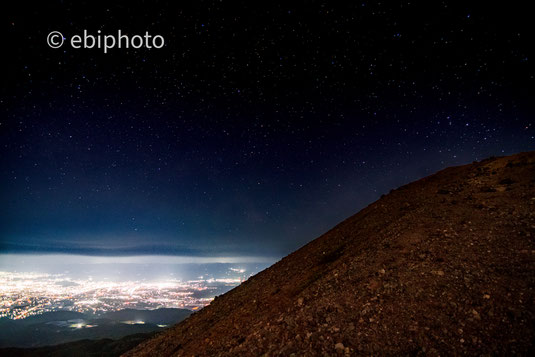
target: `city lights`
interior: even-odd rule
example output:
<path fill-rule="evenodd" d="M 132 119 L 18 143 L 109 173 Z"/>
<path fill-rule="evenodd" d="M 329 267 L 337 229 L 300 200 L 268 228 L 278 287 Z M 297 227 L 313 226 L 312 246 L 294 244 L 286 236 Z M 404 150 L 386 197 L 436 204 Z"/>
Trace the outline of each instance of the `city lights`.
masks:
<path fill-rule="evenodd" d="M 0 271 L 0 318 L 21 319 L 51 311 L 64 310 L 98 314 L 127 308 L 138 309 L 179 308 L 194 310 L 204 307 L 211 302 L 219 289 L 224 288 L 229 289 L 237 285 L 247 277 L 242 275 L 245 271 L 240 270 L 241 276 L 220 279 L 208 278 L 201 278 L 194 280 L 182 281 L 175 279 L 171 279 L 164 281 L 125 281 L 115 282 L 91 279 L 74 279 L 62 274 L 54 274 L 10 272 Z M 88 327 L 76 322 L 72 327 L 77 328 Z M 143 321 L 132 321 L 131 324 L 143 324 Z"/>

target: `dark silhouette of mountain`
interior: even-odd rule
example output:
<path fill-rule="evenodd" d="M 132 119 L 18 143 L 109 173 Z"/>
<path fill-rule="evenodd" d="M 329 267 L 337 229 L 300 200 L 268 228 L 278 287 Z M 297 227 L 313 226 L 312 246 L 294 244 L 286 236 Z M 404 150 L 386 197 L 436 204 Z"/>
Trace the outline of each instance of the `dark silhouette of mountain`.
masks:
<path fill-rule="evenodd" d="M 109 357 L 118 356 L 132 348 L 141 342 L 153 336 L 156 333 L 149 333 L 129 335 L 117 340 L 110 339 L 92 340 L 82 340 L 53 346 L 49 346 L 34 348 L 10 348 L 0 349 L 0 355 L 7 357 L 11 356 L 24 357 L 70 357 L 74 356 L 79 357 Z"/>
<path fill-rule="evenodd" d="M 162 309 L 150 310 L 144 310 L 126 309 L 118 311 L 110 312 L 103 314 L 102 317 L 103 318 L 119 321 L 136 321 L 140 320 L 146 323 L 159 324 L 174 324 L 178 321 L 182 321 L 191 314 L 191 310 L 170 308 L 160 308 Z"/>
<path fill-rule="evenodd" d="M 56 321 L 63 321 L 81 319 L 86 319 L 89 317 L 86 314 L 74 311 L 53 311 L 42 314 L 31 316 L 27 318 L 18 320 L 1 319 L 10 321 L 17 325 L 25 326 Z"/>
<path fill-rule="evenodd" d="M 492 158 L 464 166 L 448 168 L 430 176 L 392 191 L 323 235 L 215 300 L 209 305 L 182 322 L 127 352 L 124 356 L 201 356 L 320 355 L 347 354 L 385 355 L 418 354 L 530 354 L 535 338 L 535 152 L 501 158 Z"/>
<path fill-rule="evenodd" d="M 128 309 L 114 312 L 110 312 L 100 315 L 95 315 L 69 311 L 60 311 L 50 312 L 20 320 L 0 319 L 0 347 L 36 347 L 60 344 L 68 342 L 86 339 L 94 340 L 106 338 L 111 339 L 118 339 L 131 334 L 144 333 L 163 330 L 165 325 L 171 325 L 181 321 L 189 315 L 192 311 L 181 309 L 138 310 Z M 4 354 L 0 348 L 0 355 Z"/>

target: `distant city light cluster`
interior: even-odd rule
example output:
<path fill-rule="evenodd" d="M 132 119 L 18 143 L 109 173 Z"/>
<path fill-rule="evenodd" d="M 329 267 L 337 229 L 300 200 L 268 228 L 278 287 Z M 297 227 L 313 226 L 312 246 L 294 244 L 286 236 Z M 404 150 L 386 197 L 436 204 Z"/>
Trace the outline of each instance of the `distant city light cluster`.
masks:
<path fill-rule="evenodd" d="M 63 274 L 50 274 L 19 272 L 0 272 L 0 318 L 21 319 L 31 316 L 53 311 L 64 310 L 86 313 L 101 313 L 129 308 L 136 309 L 179 308 L 196 310 L 209 304 L 221 288 L 227 290 L 238 285 L 246 278 L 243 274 L 246 270 L 238 270 L 241 276 L 237 277 L 216 279 L 201 277 L 196 280 L 181 281 L 176 279 L 156 282 L 136 281 L 114 282 L 88 279 L 72 279 Z"/>

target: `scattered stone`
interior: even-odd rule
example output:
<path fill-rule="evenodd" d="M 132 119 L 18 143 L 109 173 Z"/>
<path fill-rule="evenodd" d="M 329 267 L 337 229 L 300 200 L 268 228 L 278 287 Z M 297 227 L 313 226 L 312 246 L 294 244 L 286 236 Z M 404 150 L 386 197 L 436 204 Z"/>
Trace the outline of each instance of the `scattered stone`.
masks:
<path fill-rule="evenodd" d="M 301 297 L 299 297 L 297 301 L 298 306 L 302 306 L 304 302 L 304 299 Z"/>
<path fill-rule="evenodd" d="M 475 309 L 471 309 L 473 310 L 471 311 L 474 317 L 475 318 L 479 320 L 481 319 L 480 315 Z"/>
<path fill-rule="evenodd" d="M 335 348 L 336 352 L 339 353 L 343 353 L 345 349 L 345 345 L 344 347 L 343 343 L 339 342 L 340 343 L 336 343 Z"/>

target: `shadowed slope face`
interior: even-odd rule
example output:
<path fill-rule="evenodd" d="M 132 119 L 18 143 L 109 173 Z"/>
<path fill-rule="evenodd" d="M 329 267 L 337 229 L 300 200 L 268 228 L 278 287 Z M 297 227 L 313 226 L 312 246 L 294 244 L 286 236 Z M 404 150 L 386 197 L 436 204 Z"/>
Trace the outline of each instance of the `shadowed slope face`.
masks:
<path fill-rule="evenodd" d="M 211 303 L 210 305 L 181 323 L 130 351 L 129 356 L 178 355 L 274 355 L 295 353 L 299 355 L 362 353 L 389 354 L 426 352 L 453 353 L 525 353 L 533 348 L 535 313 L 534 294 L 535 268 L 535 154 L 532 152 L 451 168 L 393 191 L 320 237 Z"/>

